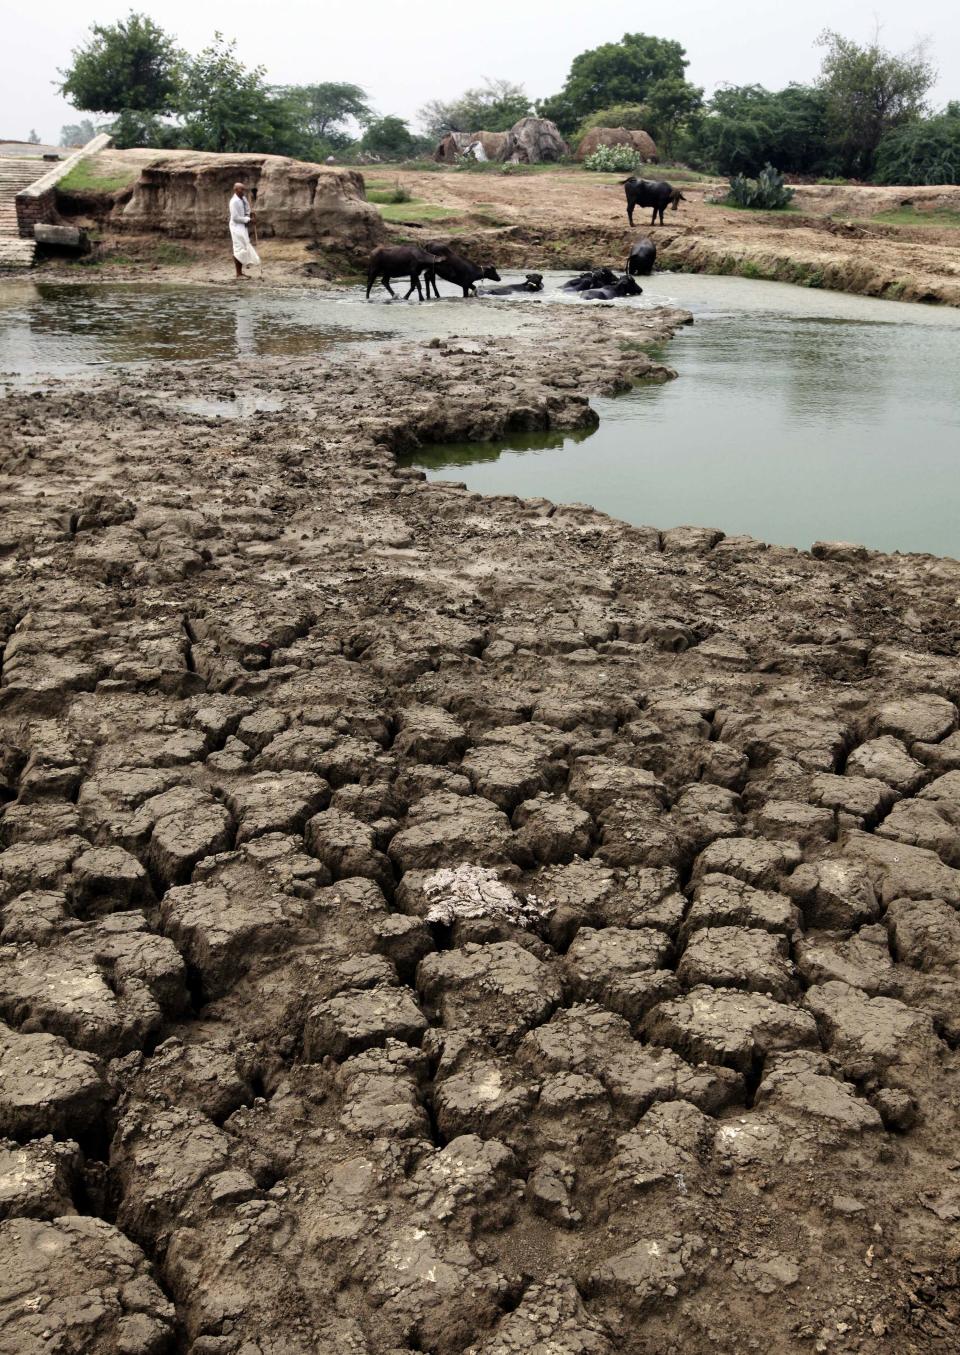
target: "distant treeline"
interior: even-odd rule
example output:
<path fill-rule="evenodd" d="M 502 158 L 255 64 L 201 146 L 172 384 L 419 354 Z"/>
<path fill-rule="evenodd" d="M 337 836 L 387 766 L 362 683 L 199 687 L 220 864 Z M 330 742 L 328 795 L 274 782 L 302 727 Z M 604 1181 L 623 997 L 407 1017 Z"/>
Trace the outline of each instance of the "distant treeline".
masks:
<path fill-rule="evenodd" d="M 83 140 L 106 126 L 119 146 L 150 145 L 223 152 L 262 151 L 313 160 L 369 155 L 398 161 L 427 153 L 447 131 L 506 130 L 527 113 L 550 118 L 574 145 L 591 126 L 643 128 L 656 139 L 664 160 L 681 160 L 704 172 L 755 175 L 768 163 L 791 176 L 912 184 L 956 182 L 960 174 L 960 100 L 935 113 L 927 102 L 936 74 L 923 46 L 897 55 L 872 42 L 863 46 L 830 30 L 818 37 L 824 56 L 816 82 L 772 91 L 761 85 L 721 86 L 710 100 L 686 79 L 687 55 L 678 41 L 633 33 L 576 56 L 560 93 L 533 103 L 520 85 L 504 80 L 488 81 L 451 102 L 429 101 L 419 112 L 419 134 L 403 118 L 375 113 L 368 92 L 351 82 L 324 82 L 301 86 L 271 86 L 263 67 L 247 68 L 237 58 L 234 44 L 218 33 L 209 47 L 191 56 L 148 17 L 133 12 L 115 25 L 93 25 L 89 42 L 74 52 L 60 88 L 76 108 L 98 116 L 62 130 L 64 143 Z"/>

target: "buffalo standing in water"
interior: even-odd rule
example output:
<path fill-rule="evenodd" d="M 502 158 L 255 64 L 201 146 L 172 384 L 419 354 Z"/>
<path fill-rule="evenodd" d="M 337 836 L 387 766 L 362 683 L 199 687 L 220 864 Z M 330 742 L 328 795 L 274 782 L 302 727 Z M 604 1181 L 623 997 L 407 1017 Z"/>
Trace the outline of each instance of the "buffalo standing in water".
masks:
<path fill-rule="evenodd" d="M 627 263 L 627 274 L 632 277 L 640 275 L 648 276 L 652 273 L 656 258 L 656 247 L 653 241 L 646 237 L 642 237 L 635 242 L 631 248 Z"/>
<path fill-rule="evenodd" d="M 414 246 L 384 246 L 373 250 L 368 265 L 366 296 L 369 300 L 373 284 L 378 277 L 391 296 L 396 300 L 396 295 L 390 285 L 390 278 L 408 276 L 411 283 L 404 299 L 408 299 L 415 288 L 420 301 L 424 300 L 420 282 L 420 273 L 427 273 L 427 299 L 429 299 L 429 281 L 432 271 L 438 260 L 434 255 Z"/>
<path fill-rule="evenodd" d="M 476 295 L 476 282 L 485 279 L 499 282 L 501 277 L 493 265 L 477 265 L 458 254 L 448 245 L 432 241 L 427 243 L 427 249 L 437 258 L 433 269 L 426 275 L 427 295 L 429 300 L 431 285 L 437 300 L 441 296 L 436 286 L 436 276 L 461 287 L 465 299 L 472 292 Z"/>
<path fill-rule="evenodd" d="M 658 216 L 662 226 L 664 211 L 669 204 L 676 211 L 681 201 L 687 201 L 681 191 L 665 181 L 649 181 L 632 176 L 622 182 L 626 195 L 628 222 L 633 226 L 633 212 L 636 207 L 652 207 L 651 226 L 655 224 Z"/>

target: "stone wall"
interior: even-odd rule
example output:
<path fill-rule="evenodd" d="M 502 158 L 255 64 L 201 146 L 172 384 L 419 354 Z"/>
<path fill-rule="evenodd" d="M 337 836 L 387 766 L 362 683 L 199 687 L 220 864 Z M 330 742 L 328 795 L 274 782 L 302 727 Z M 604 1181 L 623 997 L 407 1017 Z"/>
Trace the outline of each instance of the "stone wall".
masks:
<path fill-rule="evenodd" d="M 41 223 L 54 223 L 57 219 L 57 184 L 82 160 L 101 151 L 110 144 L 111 138 L 106 134 L 99 134 L 79 150 L 55 165 L 28 187 L 16 194 L 16 207 L 18 230 L 21 237 L 33 239 L 34 227 Z"/>

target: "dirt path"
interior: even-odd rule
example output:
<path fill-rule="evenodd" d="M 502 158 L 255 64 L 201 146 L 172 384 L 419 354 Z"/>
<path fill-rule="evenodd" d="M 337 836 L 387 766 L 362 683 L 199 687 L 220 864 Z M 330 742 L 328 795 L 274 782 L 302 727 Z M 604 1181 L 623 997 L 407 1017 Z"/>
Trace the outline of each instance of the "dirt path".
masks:
<path fill-rule="evenodd" d="M 582 506 L 480 497 L 397 468 L 394 452 L 422 441 L 590 422 L 589 395 L 666 373 L 642 354 L 682 317 L 567 309 L 537 338 L 451 340 L 251 364 L 162 364 L 115 379 L 0 400 L 3 467 L 0 883 L 0 1353 L 61 1349 L 149 1355 L 503 1355 L 542 1348 L 578 1355 L 708 1355 L 752 1351 L 925 1355 L 957 1346 L 960 867 L 959 563 L 822 546 L 814 556 L 702 528 L 628 527 Z M 280 411 L 229 423 L 184 412 L 180 397 L 230 398 L 239 390 L 281 398 Z"/>

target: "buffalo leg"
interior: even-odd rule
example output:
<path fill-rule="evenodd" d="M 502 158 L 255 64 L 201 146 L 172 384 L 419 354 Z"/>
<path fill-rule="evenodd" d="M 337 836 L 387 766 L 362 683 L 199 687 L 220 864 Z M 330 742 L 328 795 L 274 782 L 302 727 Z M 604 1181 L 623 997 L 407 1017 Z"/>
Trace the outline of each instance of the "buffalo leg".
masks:
<path fill-rule="evenodd" d="M 396 299 L 396 295 L 391 286 L 390 285 L 389 275 L 385 273 L 381 279 L 382 283 L 393 299 Z"/>
<path fill-rule="evenodd" d="M 630 203 L 627 208 L 628 220 L 631 227 L 633 227 L 634 223 L 633 218 L 634 204 Z"/>

